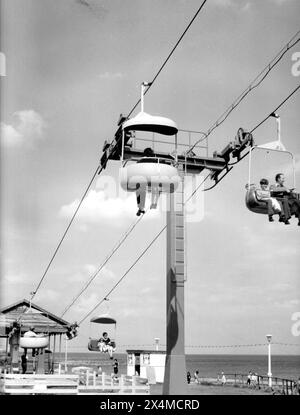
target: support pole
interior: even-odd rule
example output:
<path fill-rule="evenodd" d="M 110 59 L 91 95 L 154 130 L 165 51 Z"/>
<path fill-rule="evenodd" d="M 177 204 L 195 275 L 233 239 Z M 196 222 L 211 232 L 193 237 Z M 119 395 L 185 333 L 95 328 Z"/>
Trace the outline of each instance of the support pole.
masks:
<path fill-rule="evenodd" d="M 39 374 L 45 374 L 45 349 L 43 348 L 39 349 L 38 348 L 37 362 L 36 373 Z"/>
<path fill-rule="evenodd" d="M 167 342 L 166 361 L 163 390 L 163 395 L 170 395 L 185 394 L 187 386 L 186 377 L 185 342 L 184 341 L 184 282 L 185 278 L 184 271 L 184 198 L 183 177 L 181 177 L 181 182 L 176 192 L 169 195 L 169 204 L 167 212 L 167 299 L 166 303 L 167 321 Z"/>
<path fill-rule="evenodd" d="M 67 366 L 68 350 L 68 339 L 66 335 L 65 342 L 65 373 L 67 373 Z"/>
<path fill-rule="evenodd" d="M 53 356 L 52 367 L 52 371 L 54 374 L 55 359 L 56 355 L 55 357 L 56 340 L 56 336 L 54 333 L 53 344 Z"/>
<path fill-rule="evenodd" d="M 15 325 L 12 330 L 10 339 L 9 340 L 10 346 L 11 366 L 12 373 L 19 373 L 19 351 L 20 335 L 20 331 L 19 326 Z"/>
<path fill-rule="evenodd" d="M 271 344 L 272 336 L 273 335 L 269 334 L 267 335 L 266 335 L 268 342 L 268 385 L 271 389 L 272 387 L 272 379 L 271 362 Z"/>

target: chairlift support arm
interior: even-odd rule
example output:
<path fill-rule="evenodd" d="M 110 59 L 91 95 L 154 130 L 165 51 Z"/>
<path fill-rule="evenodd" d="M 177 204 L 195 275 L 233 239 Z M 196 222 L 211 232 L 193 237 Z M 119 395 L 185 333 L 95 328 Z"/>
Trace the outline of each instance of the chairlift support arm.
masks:
<path fill-rule="evenodd" d="M 215 181 L 215 185 L 233 169 L 228 167 L 228 164 L 234 156 L 238 161 L 242 159 L 242 153 L 247 147 L 252 146 L 254 142 L 251 134 L 240 128 L 234 140 L 229 142 L 222 151 L 213 153 L 213 157 L 200 156 L 196 156 L 177 155 L 177 163 L 184 165 L 185 171 L 189 174 L 198 174 L 207 169 L 211 171 L 211 178 Z M 127 120 L 121 113 L 118 123 L 118 129 L 112 142 L 111 143 L 105 142 L 103 148 L 103 153 L 100 162 L 101 167 L 105 170 L 108 160 L 121 160 L 123 155 L 124 160 L 129 160 L 136 161 L 143 157 L 143 151 L 138 149 L 133 149 L 130 142 L 132 135 L 132 131 L 124 131 L 124 137 L 122 137 L 123 132 L 122 128 L 122 124 Z M 174 163 L 174 158 L 170 153 L 164 152 L 154 152 L 155 157 L 163 158 L 167 162 Z M 219 174 L 225 172 L 220 180 Z"/>

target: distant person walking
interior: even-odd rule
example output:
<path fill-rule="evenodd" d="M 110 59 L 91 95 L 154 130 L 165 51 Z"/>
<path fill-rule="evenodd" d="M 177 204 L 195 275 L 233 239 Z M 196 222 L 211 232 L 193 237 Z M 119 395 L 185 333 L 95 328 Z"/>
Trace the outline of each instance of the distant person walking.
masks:
<path fill-rule="evenodd" d="M 26 374 L 27 368 L 27 356 L 25 352 L 24 353 L 21 357 L 21 361 L 22 373 L 25 374 Z"/>
<path fill-rule="evenodd" d="M 254 373 L 252 373 L 251 376 L 251 383 L 254 388 L 256 388 L 257 382 L 257 375 Z"/>
<path fill-rule="evenodd" d="M 187 383 L 190 384 L 191 380 L 191 375 L 189 371 L 187 373 Z"/>
<path fill-rule="evenodd" d="M 251 385 L 251 379 L 252 373 L 250 370 L 247 377 L 247 386 L 250 387 Z"/>
<path fill-rule="evenodd" d="M 114 374 L 117 375 L 118 373 L 119 364 L 117 359 L 114 360 L 113 368 Z"/>
<path fill-rule="evenodd" d="M 226 377 L 223 371 L 222 374 L 221 379 L 222 385 L 223 387 L 226 383 Z"/>
<path fill-rule="evenodd" d="M 199 384 L 200 383 L 199 378 L 199 372 L 197 369 L 194 374 L 194 379 L 195 383 Z"/>

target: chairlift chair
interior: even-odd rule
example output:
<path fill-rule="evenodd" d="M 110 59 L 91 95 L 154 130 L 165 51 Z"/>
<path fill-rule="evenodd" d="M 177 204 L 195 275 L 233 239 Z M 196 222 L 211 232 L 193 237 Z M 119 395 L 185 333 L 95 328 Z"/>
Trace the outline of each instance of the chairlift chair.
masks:
<path fill-rule="evenodd" d="M 293 177 L 293 188 L 295 188 L 295 182 L 296 184 L 295 175 L 295 159 L 293 153 L 287 151 L 281 141 L 280 132 L 280 117 L 274 113 L 270 115 L 276 118 L 277 124 L 277 134 L 278 136 L 276 141 L 270 142 L 260 145 L 255 145 L 250 148 L 249 153 L 249 158 L 248 179 L 247 190 L 245 199 L 246 207 L 251 211 L 255 213 L 262 214 L 268 214 L 267 202 L 261 201 L 257 199 L 256 190 L 253 184 L 251 184 L 252 170 L 252 154 L 254 150 L 265 150 L 280 153 L 285 153 L 291 156 L 292 161 Z"/>
<path fill-rule="evenodd" d="M 114 323 L 114 339 L 111 339 L 110 344 L 113 349 L 114 352 L 116 348 L 115 336 L 116 334 L 116 320 L 108 315 L 109 314 L 104 314 L 99 316 L 91 318 L 90 322 L 105 325 L 113 325 Z M 99 345 L 99 339 L 91 338 L 89 338 L 88 346 L 88 350 L 91 351 L 100 352 Z"/>

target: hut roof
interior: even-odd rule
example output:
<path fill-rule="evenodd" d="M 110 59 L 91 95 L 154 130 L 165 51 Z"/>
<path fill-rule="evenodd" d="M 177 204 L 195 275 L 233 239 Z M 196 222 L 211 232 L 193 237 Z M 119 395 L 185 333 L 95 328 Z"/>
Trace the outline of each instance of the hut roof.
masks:
<path fill-rule="evenodd" d="M 24 299 L 0 310 L 0 337 L 7 337 L 9 330 L 13 323 L 17 321 L 21 326 L 21 331 L 22 333 L 28 330 L 32 326 L 34 326 L 36 333 L 61 334 L 66 333 L 71 324 L 50 312 L 25 299 Z"/>

